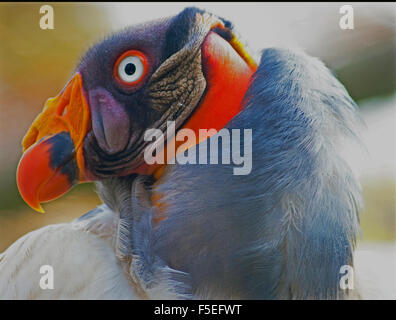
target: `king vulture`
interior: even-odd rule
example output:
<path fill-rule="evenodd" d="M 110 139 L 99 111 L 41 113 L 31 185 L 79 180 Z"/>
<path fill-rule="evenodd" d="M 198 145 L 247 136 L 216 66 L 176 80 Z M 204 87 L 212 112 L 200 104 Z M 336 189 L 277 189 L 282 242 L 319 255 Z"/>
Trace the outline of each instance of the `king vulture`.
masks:
<path fill-rule="evenodd" d="M 362 203 L 360 186 L 341 150 L 342 142 L 349 137 L 358 142 L 358 128 L 361 122 L 358 109 L 344 87 L 320 61 L 302 52 L 271 47 L 262 51 L 259 64 L 248 54 L 229 21 L 195 8 L 188 8 L 175 16 L 133 26 L 114 34 L 92 47 L 80 61 L 71 79 L 56 97 L 48 100 L 23 139 L 23 154 L 17 170 L 17 183 L 23 199 L 35 210 L 42 211 L 41 203 L 57 198 L 79 183 L 94 181 L 104 204 L 74 221 L 45 227 L 24 235 L 0 255 L 0 299 L 344 299 L 356 296 L 356 291 L 340 287 L 340 271 L 343 266 L 353 267 L 353 253 L 359 228 L 358 210 Z M 166 165 L 146 163 L 144 153 L 150 142 L 143 137 L 149 128 L 165 131 L 169 121 L 174 121 L 176 132 L 188 128 L 198 135 L 199 129 L 216 129 L 210 137 L 185 146 L 181 153 L 193 152 L 202 162 L 173 163 L 169 156 Z M 220 156 L 251 144 L 251 171 L 247 174 L 234 174 L 234 168 L 241 164 L 234 160 L 214 163 L 200 153 L 202 143 Z M 232 145 L 219 133 L 221 129 L 232 131 L 251 129 L 251 141 L 241 133 L 240 146 Z M 53 289 L 41 289 L 42 266 L 51 266 L 53 270 Z M 171 147 L 171 141 L 166 141 L 164 153 Z M 181 146 L 184 141 L 176 141 L 174 147 Z"/>

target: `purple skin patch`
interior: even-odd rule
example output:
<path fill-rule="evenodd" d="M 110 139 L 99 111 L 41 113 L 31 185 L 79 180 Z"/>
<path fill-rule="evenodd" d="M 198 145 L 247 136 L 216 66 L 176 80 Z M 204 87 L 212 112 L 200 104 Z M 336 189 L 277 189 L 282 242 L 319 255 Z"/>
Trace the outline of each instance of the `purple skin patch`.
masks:
<path fill-rule="evenodd" d="M 92 119 L 92 126 L 94 134 L 101 149 L 108 154 L 115 154 L 125 149 L 130 138 L 130 123 L 128 115 L 121 104 L 116 101 L 108 91 L 100 87 L 90 90 L 89 91 L 89 101 L 91 109 Z"/>

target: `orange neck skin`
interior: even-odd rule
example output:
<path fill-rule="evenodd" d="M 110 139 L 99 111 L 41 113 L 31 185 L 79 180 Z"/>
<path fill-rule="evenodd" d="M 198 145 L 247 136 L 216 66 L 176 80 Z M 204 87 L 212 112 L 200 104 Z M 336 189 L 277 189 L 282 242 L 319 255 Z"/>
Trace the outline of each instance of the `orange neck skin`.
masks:
<path fill-rule="evenodd" d="M 209 137 L 199 140 L 199 129 L 214 129 L 217 131 L 221 130 L 232 118 L 240 112 L 243 106 L 242 101 L 250 84 L 251 77 L 256 70 L 256 65 L 250 65 L 238 55 L 229 55 L 219 56 L 218 51 L 223 52 L 232 49 L 227 47 L 229 43 L 222 39 L 219 42 L 219 38 L 215 33 L 210 33 L 207 37 L 202 47 L 202 59 L 204 62 L 204 70 L 207 81 L 207 86 L 205 94 L 200 104 L 182 128 L 187 128 L 193 130 L 198 139 L 195 143 L 188 145 L 183 141 L 175 141 L 174 138 L 166 142 L 166 145 L 162 152 L 164 153 L 165 164 L 170 162 L 169 153 L 173 156 L 177 153 L 182 152 L 194 145 L 199 143 Z M 159 164 L 149 165 L 145 163 L 135 173 L 150 175 L 154 173 L 155 178 L 159 178 L 163 170 L 164 164 Z M 166 152 L 171 148 L 178 152 Z"/>

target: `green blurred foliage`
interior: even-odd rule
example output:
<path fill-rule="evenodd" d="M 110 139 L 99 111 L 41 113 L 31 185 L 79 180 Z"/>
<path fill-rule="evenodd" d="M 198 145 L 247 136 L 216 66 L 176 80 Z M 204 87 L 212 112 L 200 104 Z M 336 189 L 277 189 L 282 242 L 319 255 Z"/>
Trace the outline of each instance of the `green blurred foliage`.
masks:
<path fill-rule="evenodd" d="M 0 3 L 0 9 L 0 118 L 0 148 L 2 152 L 0 156 L 0 210 L 23 208 L 25 205 L 18 192 L 15 180 L 15 172 L 21 153 L 21 141 L 31 122 L 41 110 L 47 98 L 55 96 L 64 86 L 72 75 L 81 55 L 93 44 L 111 31 L 109 17 L 103 8 L 94 4 L 86 3 L 79 4 L 73 3 L 50 3 L 54 10 L 54 30 L 42 30 L 38 24 L 42 15 L 39 11 L 41 6 L 49 3 Z"/>
<path fill-rule="evenodd" d="M 356 58 L 357 59 L 341 68 L 335 70 L 336 75 L 348 89 L 348 91 L 353 99 L 358 102 L 365 99 L 376 96 L 385 96 L 392 95 L 396 90 L 396 39 L 393 42 L 380 50 L 374 55 L 370 55 Z"/>
<path fill-rule="evenodd" d="M 36 97 L 41 100 L 44 92 L 53 94 L 62 87 L 71 75 L 80 55 L 96 40 L 109 31 L 109 24 L 106 13 L 101 8 L 91 4 L 72 4 L 52 3 L 55 19 L 55 30 L 42 30 L 39 26 L 40 15 L 39 10 L 42 4 L 38 3 L 2 3 L 0 7 L 0 33 L 1 45 L 0 56 L 1 70 L 0 74 L 2 81 L 6 81 L 6 85 L 16 88 L 20 95 L 32 99 Z M 30 106 L 39 110 L 41 106 Z"/>
<path fill-rule="evenodd" d="M 396 241 L 396 204 L 395 200 L 396 192 L 396 181 L 392 179 L 386 180 L 382 179 L 374 182 L 373 181 L 368 184 L 363 184 L 363 195 L 365 203 L 365 210 L 362 210 L 360 215 L 361 221 L 361 227 L 363 231 L 362 240 L 367 241 Z"/>

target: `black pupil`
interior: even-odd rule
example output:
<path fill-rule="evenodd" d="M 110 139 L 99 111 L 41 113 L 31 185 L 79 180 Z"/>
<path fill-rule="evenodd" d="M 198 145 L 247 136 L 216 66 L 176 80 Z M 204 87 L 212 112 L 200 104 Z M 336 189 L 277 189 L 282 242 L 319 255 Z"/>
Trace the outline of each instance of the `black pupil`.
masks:
<path fill-rule="evenodd" d="M 136 68 L 135 64 L 131 63 L 128 63 L 125 67 L 125 71 L 127 75 L 131 75 L 130 76 L 134 74 L 136 70 Z"/>

